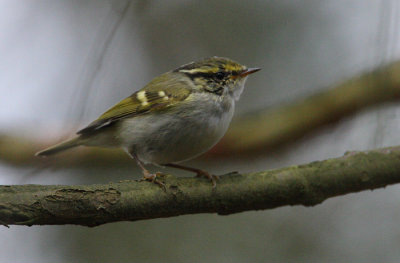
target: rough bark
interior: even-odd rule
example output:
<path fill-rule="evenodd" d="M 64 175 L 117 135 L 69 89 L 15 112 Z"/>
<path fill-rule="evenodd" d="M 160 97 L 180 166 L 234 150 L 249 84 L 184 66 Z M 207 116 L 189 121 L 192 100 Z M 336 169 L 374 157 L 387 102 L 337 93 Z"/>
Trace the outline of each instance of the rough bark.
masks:
<path fill-rule="evenodd" d="M 233 173 L 221 176 L 217 186 L 214 190 L 208 180 L 201 178 L 179 178 L 169 175 L 161 179 L 166 185 L 165 191 L 153 183 L 130 181 L 100 185 L 75 186 L 59 185 L 18 185 L 0 186 L 0 223 L 7 225 L 39 225 L 72 224 L 87 226 L 94 226 L 117 221 L 129 221 L 201 213 L 215 213 L 226 215 L 251 210 L 268 209 L 289 205 L 298 205 L 311 206 L 319 204 L 328 198 L 369 189 L 375 189 L 400 182 L 400 146 L 363 152 L 350 152 L 339 158 L 325 160 L 273 170 L 246 174 Z"/>

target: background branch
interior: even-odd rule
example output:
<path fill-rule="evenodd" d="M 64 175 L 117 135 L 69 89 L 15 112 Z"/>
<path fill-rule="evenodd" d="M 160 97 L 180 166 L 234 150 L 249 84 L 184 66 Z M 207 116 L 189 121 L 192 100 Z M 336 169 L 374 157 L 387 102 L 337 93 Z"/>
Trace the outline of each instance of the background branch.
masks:
<path fill-rule="evenodd" d="M 306 134 L 319 128 L 337 121 L 368 107 L 379 104 L 400 99 L 400 61 L 392 64 L 372 71 L 350 79 L 339 85 L 333 88 L 325 90 L 313 96 L 300 100 L 289 105 L 285 105 L 272 110 L 268 109 L 255 113 L 247 114 L 241 117 L 231 127 L 224 138 L 220 142 L 210 153 L 217 156 L 222 155 L 254 154 L 271 150 L 301 138 Z"/>
<path fill-rule="evenodd" d="M 300 100 L 289 105 L 284 105 L 274 109 L 267 109 L 237 118 L 232 124 L 228 132 L 218 145 L 206 155 L 214 157 L 231 155 L 263 153 L 303 137 L 306 134 L 322 126 L 335 122 L 370 106 L 400 99 L 400 61 L 351 79 L 334 88 L 325 90 L 313 96 Z M 37 151 L 56 142 L 39 142 L 3 134 L 0 138 L 0 160 L 16 165 L 37 165 L 47 161 L 40 162 L 33 154 Z M 81 165 L 87 166 L 92 164 L 98 165 L 121 165 L 132 161 L 121 151 L 115 151 L 96 149 L 77 149 L 70 152 L 50 159 L 54 165 L 60 166 Z"/>
<path fill-rule="evenodd" d="M 350 152 L 339 158 L 279 169 L 246 174 L 233 173 L 221 176 L 216 189 L 212 189 L 211 184 L 205 179 L 193 178 L 179 178 L 169 175 L 162 179 L 167 186 L 165 191 L 156 185 L 148 182 L 129 181 L 102 185 L 75 186 L 55 185 L 17 185 L 0 187 L 0 222 L 5 225 L 12 224 L 21 225 L 74 224 L 86 226 L 95 226 L 110 222 L 125 221 L 176 216 L 185 214 L 204 213 L 216 213 L 224 215 L 250 210 L 267 209 L 288 205 L 297 205 L 312 206 L 318 204 L 331 197 L 369 189 L 373 189 L 400 182 L 400 147 L 379 149 L 366 152 Z"/>

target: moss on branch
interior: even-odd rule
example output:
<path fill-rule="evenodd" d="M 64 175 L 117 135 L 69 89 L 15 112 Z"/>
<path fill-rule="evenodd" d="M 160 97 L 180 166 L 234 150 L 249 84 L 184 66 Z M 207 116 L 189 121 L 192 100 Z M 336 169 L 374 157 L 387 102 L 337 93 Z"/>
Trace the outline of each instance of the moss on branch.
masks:
<path fill-rule="evenodd" d="M 400 182 L 400 146 L 363 152 L 347 152 L 343 157 L 267 171 L 245 174 L 234 173 L 221 176 L 217 186 L 214 190 L 208 180 L 199 178 L 178 178 L 169 174 L 162 179 L 166 185 L 166 192 L 153 183 L 130 181 L 100 185 L 75 186 L 59 185 L 22 185 L 0 186 L 0 222 L 5 225 L 39 225 L 72 224 L 87 226 L 96 226 L 106 223 L 121 221 L 129 221 L 201 213 L 216 213 L 223 215 L 252 210 L 267 209 L 289 205 L 297 205 L 312 206 L 318 204 L 331 197 L 371 189 L 375 189 Z"/>

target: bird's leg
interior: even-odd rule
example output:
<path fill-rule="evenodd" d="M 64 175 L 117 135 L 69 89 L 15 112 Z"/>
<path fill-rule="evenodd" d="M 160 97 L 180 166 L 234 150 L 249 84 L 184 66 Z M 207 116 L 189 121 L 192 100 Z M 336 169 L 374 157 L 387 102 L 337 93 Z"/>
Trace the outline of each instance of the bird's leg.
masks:
<path fill-rule="evenodd" d="M 218 176 L 212 175 L 206 171 L 196 168 L 184 166 L 172 163 L 167 163 L 169 164 L 165 164 L 165 166 L 176 168 L 184 170 L 193 172 L 197 174 L 196 176 L 199 177 L 205 177 L 211 181 L 214 189 L 216 186 L 216 181 L 220 178 L 216 177 Z"/>
<path fill-rule="evenodd" d="M 148 170 L 145 167 L 143 162 L 139 159 L 135 153 L 130 151 L 131 152 L 128 152 L 132 159 L 133 159 L 136 161 L 138 165 L 141 169 L 143 174 L 143 178 L 140 180 L 145 180 L 150 181 L 160 186 L 165 189 L 165 184 L 157 180 L 157 175 L 158 177 L 159 173 L 152 173 Z"/>

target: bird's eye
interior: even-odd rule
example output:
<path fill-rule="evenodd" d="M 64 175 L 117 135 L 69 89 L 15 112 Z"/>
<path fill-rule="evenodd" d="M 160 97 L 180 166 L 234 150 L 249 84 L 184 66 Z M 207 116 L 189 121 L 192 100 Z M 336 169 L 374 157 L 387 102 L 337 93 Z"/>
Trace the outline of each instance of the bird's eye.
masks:
<path fill-rule="evenodd" d="M 219 80 L 220 80 L 224 79 L 225 75 L 225 73 L 221 72 L 217 72 L 215 75 L 215 77 Z"/>

